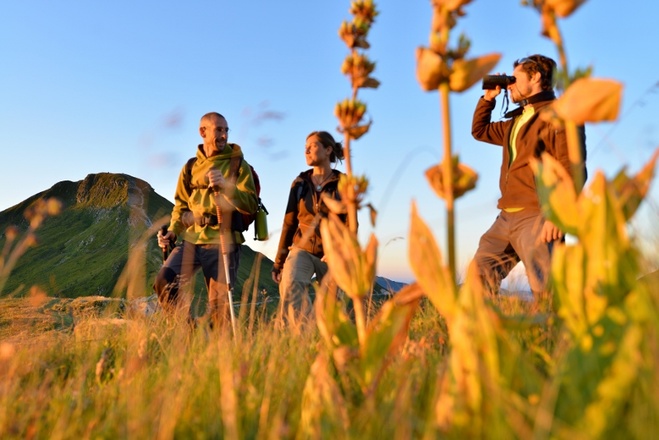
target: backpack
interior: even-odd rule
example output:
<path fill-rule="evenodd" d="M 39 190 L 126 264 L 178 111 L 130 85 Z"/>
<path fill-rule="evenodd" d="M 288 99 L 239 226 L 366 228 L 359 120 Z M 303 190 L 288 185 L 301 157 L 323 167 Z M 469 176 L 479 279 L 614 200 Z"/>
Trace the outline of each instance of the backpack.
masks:
<path fill-rule="evenodd" d="M 245 214 L 235 211 L 232 214 L 231 230 L 241 232 L 247 231 L 249 227 L 255 220 L 259 212 L 262 211 L 267 215 L 268 211 L 262 203 L 260 196 L 260 181 L 258 175 L 252 165 L 249 165 L 254 181 L 258 203 L 257 210 L 254 214 Z M 191 174 L 192 168 L 197 159 L 196 157 L 191 157 L 186 163 L 184 170 L 184 179 L 183 183 L 188 195 L 194 189 L 191 183 Z M 234 175 L 238 177 L 243 158 L 241 157 L 232 157 L 230 167 L 230 175 Z M 266 238 L 257 238 L 257 228 L 255 228 L 255 240 L 262 240 Z"/>

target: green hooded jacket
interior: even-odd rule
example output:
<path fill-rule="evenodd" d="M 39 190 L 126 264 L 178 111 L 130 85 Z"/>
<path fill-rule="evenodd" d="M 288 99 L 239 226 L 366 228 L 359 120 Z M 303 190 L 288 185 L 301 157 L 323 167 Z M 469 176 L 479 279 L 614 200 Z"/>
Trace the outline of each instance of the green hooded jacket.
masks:
<path fill-rule="evenodd" d="M 223 221 L 230 219 L 232 211 L 236 210 L 245 214 L 252 214 L 256 212 L 258 204 L 255 185 L 249 165 L 244 159 L 240 145 L 227 143 L 223 151 L 216 155 L 206 158 L 202 144 L 197 147 L 196 159 L 191 169 L 190 186 L 191 190 L 189 194 L 185 182 L 185 165 L 180 172 L 175 194 L 175 203 L 169 229 L 186 241 L 196 244 L 220 244 L 219 225 L 201 225 L 196 222 L 186 228 L 181 218 L 185 212 L 190 212 L 197 218 L 216 215 L 216 205 L 214 193 L 208 186 L 209 182 L 206 176 L 212 168 L 221 170 L 226 180 L 235 184 L 229 185 L 230 189 L 223 191 L 220 196 L 221 200 Z M 242 158 L 237 178 L 231 175 L 230 165 L 233 157 Z M 241 232 L 233 231 L 233 243 L 241 244 L 245 241 Z"/>

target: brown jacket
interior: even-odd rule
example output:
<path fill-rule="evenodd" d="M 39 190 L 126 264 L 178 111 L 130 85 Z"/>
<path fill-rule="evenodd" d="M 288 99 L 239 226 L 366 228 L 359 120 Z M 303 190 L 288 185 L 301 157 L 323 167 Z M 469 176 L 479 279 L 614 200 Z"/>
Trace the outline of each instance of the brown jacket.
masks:
<path fill-rule="evenodd" d="M 277 272 L 281 270 L 288 255 L 290 247 L 294 246 L 302 249 L 321 259 L 324 254 L 320 231 L 320 218 L 327 217 L 329 210 L 321 200 L 321 193 L 332 198 L 339 200 L 338 185 L 339 179 L 342 173 L 337 170 L 332 170 L 333 176 L 323 185 L 322 192 L 317 192 L 311 179 L 312 170 L 310 169 L 301 173 L 292 183 L 282 228 L 280 240 L 273 268 Z M 342 215 L 342 220 L 346 222 L 346 216 Z"/>
<path fill-rule="evenodd" d="M 495 101 L 487 101 L 480 97 L 474 113 L 472 124 L 472 134 L 475 139 L 497 145 L 502 146 L 502 159 L 499 184 L 501 193 L 497 207 L 501 209 L 512 208 L 523 208 L 527 210 L 540 210 L 540 203 L 536 190 L 535 177 L 530 166 L 530 158 L 539 158 L 542 152 L 547 152 L 556 159 L 569 171 L 570 167 L 565 129 L 557 129 L 549 122 L 542 120 L 539 116 L 540 110 L 550 104 L 551 100 L 543 101 L 532 104 L 536 112 L 520 129 L 516 143 L 517 155 L 513 163 L 509 165 L 510 160 L 509 141 L 515 118 L 491 123 L 491 114 L 495 107 Z M 582 125 L 579 130 L 584 168 L 584 178 L 586 174 L 585 163 L 586 158 L 585 141 L 585 132 Z"/>

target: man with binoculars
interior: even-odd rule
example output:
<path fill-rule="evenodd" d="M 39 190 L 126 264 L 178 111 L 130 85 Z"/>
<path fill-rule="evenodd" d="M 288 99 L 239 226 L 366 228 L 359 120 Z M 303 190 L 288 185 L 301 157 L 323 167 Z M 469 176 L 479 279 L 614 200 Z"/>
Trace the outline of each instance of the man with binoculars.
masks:
<path fill-rule="evenodd" d="M 494 293 L 498 292 L 501 282 L 520 261 L 524 264 L 530 287 L 536 300 L 546 291 L 551 262 L 552 246 L 564 240 L 564 234 L 551 222 L 543 217 L 536 187 L 534 174 L 529 164 L 532 158 L 539 158 L 544 151 L 557 159 L 569 173 L 570 167 L 565 129 L 555 127 L 538 114 L 556 98 L 553 90 L 556 61 L 541 55 L 534 55 L 514 61 L 513 76 L 495 75 L 486 77 L 483 82 L 484 94 L 477 103 L 472 122 L 472 134 L 475 139 L 503 147 L 499 183 L 501 195 L 497 206 L 500 212 L 490 229 L 483 234 L 473 260 L 485 285 Z M 512 102 L 519 104 L 518 108 L 507 113 L 501 121 L 491 122 L 491 114 L 495 107 L 495 99 L 503 89 L 509 92 Z M 585 132 L 582 125 L 579 130 L 583 162 L 583 173 L 586 177 L 585 160 Z"/>

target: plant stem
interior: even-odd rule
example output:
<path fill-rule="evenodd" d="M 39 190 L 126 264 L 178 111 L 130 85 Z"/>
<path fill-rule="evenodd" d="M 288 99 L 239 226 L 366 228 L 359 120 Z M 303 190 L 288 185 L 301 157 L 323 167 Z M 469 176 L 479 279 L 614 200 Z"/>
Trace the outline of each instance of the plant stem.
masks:
<path fill-rule="evenodd" d="M 355 187 L 350 183 L 347 187 L 348 199 L 346 202 L 348 211 L 348 225 L 351 232 L 357 240 L 357 209 L 355 197 Z M 361 298 L 352 298 L 355 315 L 355 319 L 360 346 L 362 346 L 365 340 L 365 322 L 363 304 Z M 344 137 L 344 145 L 346 165 L 346 173 L 349 182 L 352 182 L 351 154 L 350 147 L 350 136 L 347 132 Z M 355 99 L 356 92 L 353 90 L 353 99 Z"/>
<path fill-rule="evenodd" d="M 356 235 L 357 233 L 357 209 L 355 197 L 355 187 L 350 183 L 347 188 L 348 198 L 345 202 L 346 202 L 348 213 L 348 224 L 350 231 Z M 346 133 L 344 137 L 344 153 L 346 164 L 346 173 L 349 182 L 352 182 L 351 156 L 350 143 L 350 135 Z"/>
<path fill-rule="evenodd" d="M 366 338 L 366 333 L 365 316 L 363 303 L 362 298 L 358 297 L 353 299 L 353 305 L 355 316 L 355 321 L 357 329 L 358 338 L 360 347 L 364 347 L 365 342 Z"/>
<path fill-rule="evenodd" d="M 578 195 L 584 185 L 583 160 L 581 153 L 581 147 L 576 122 L 566 120 L 565 122 L 568 150 L 568 156 L 570 161 L 571 173 L 574 183 L 575 189 Z"/>
<path fill-rule="evenodd" d="M 442 82 L 439 87 L 442 113 L 442 125 L 444 129 L 444 134 L 443 139 L 444 143 L 443 162 L 442 160 L 445 190 L 445 197 L 447 220 L 447 230 L 448 264 L 451 276 L 454 283 L 456 282 L 455 247 L 455 224 L 453 178 L 453 172 L 451 148 L 451 134 L 449 96 L 450 91 L 448 82 Z"/>
<path fill-rule="evenodd" d="M 583 161 L 581 154 L 581 147 L 576 124 L 572 121 L 565 120 L 565 124 L 568 148 L 568 154 L 570 162 L 571 174 L 573 179 L 576 192 L 579 193 L 584 184 Z M 556 21 L 555 14 L 551 13 L 551 17 L 555 34 L 553 39 L 556 45 L 559 56 L 559 60 L 561 65 L 561 73 L 563 85 L 563 91 L 567 90 L 571 83 L 566 52 L 561 33 Z"/>

